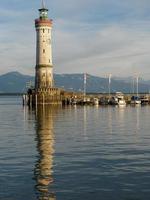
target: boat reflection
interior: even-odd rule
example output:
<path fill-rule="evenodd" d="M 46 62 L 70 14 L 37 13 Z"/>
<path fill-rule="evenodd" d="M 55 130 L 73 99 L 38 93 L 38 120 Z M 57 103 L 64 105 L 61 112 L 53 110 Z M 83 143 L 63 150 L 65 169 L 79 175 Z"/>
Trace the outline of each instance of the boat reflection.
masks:
<path fill-rule="evenodd" d="M 36 134 L 37 146 L 37 150 L 39 154 L 39 158 L 35 166 L 34 174 L 36 182 L 36 187 L 37 199 L 40 200 L 56 200 L 55 194 L 52 190 L 53 176 L 53 163 L 54 145 L 54 141 L 53 122 L 53 115 L 55 111 L 54 108 L 52 110 L 51 107 L 45 106 L 39 106 L 36 111 Z"/>

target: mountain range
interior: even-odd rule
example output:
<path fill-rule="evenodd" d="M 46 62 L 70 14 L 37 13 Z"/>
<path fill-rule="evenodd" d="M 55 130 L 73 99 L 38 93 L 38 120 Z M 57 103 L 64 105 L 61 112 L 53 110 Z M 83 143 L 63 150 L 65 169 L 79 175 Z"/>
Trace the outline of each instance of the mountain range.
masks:
<path fill-rule="evenodd" d="M 9 72 L 0 76 L 0 93 L 22 93 L 26 92 L 27 88 L 34 84 L 34 77 L 29 75 L 24 75 L 18 72 Z M 55 86 L 63 89 L 69 91 L 77 91 L 82 92 L 84 88 L 84 74 L 54 74 L 54 78 Z M 87 74 L 87 82 L 86 86 L 88 94 L 89 93 L 108 93 L 108 85 L 109 83 L 108 78 L 104 78 L 91 75 Z M 111 83 L 110 85 L 112 94 L 113 92 L 119 91 L 125 93 L 129 93 L 136 92 L 136 84 L 134 80 L 134 84 L 132 78 L 119 78 L 115 77 L 111 79 Z M 149 93 L 150 89 L 150 81 L 147 81 L 140 79 L 138 85 L 140 94 L 141 93 Z"/>

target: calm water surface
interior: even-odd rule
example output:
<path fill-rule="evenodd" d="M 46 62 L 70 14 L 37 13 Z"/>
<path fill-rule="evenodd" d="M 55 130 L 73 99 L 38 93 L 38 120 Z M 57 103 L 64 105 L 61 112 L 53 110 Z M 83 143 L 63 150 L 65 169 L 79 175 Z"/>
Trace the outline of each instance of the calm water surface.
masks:
<path fill-rule="evenodd" d="M 21 98 L 17 97 L 0 97 L 0 200 L 82 200 L 150 200 L 150 106 L 126 107 L 122 108 L 116 107 L 74 107 L 60 108 L 40 107 L 36 110 L 29 109 L 21 106 Z"/>

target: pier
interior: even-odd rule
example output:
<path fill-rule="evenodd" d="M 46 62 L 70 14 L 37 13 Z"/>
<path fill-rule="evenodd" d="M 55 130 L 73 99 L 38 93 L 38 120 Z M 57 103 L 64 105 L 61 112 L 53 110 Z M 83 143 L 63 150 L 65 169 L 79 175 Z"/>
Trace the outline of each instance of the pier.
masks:
<path fill-rule="evenodd" d="M 34 93 L 30 93 L 31 91 L 27 94 L 24 94 L 23 97 L 23 104 L 26 105 L 33 105 L 33 106 L 41 104 L 49 104 L 54 105 L 58 104 L 63 105 L 107 105 L 111 104 L 109 102 L 111 98 L 115 96 L 115 93 L 109 94 L 101 94 L 103 93 L 94 94 L 90 93 L 85 95 L 84 93 L 72 92 L 63 91 L 63 90 L 56 88 L 54 90 L 54 88 L 50 90 L 52 91 L 47 91 L 47 90 L 36 93 L 33 90 L 32 92 Z M 141 100 L 141 104 L 150 104 L 150 94 L 145 93 L 142 93 L 138 95 Z M 133 94 L 129 93 L 130 94 L 124 94 L 124 97 L 126 104 L 131 104 L 131 100 L 132 96 L 136 96 L 136 94 L 132 93 Z M 52 96 L 51 94 L 52 92 Z"/>

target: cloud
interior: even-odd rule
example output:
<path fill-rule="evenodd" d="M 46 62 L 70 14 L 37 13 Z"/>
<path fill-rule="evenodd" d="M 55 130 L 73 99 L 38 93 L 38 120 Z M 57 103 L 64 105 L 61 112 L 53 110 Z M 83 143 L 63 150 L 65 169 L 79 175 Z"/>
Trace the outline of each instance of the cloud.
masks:
<path fill-rule="evenodd" d="M 105 27 L 105 26 L 93 31 L 92 29 L 92 25 L 89 25 L 87 32 L 87 24 L 85 29 L 81 30 L 80 29 L 80 33 L 72 32 L 67 32 L 59 30 L 55 32 L 54 37 L 55 42 L 54 51 L 55 58 L 54 61 L 56 68 L 59 73 L 63 73 L 63 71 L 78 72 L 86 72 L 91 73 L 97 75 L 105 76 L 107 73 L 111 73 L 115 75 L 130 75 L 127 73 L 136 74 L 133 69 L 133 64 L 135 69 L 136 66 L 139 74 L 143 74 L 143 67 L 142 63 L 144 60 L 148 60 L 149 56 L 150 49 L 148 43 L 150 42 L 149 33 L 142 30 L 133 29 L 130 26 L 126 27 L 115 24 L 112 24 Z M 79 24 L 79 27 L 85 26 L 83 25 Z M 141 65 L 141 67 L 138 66 Z"/>

